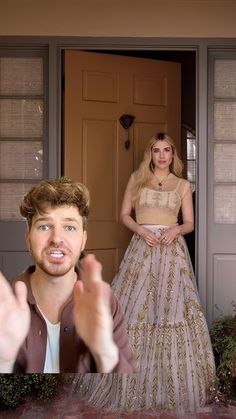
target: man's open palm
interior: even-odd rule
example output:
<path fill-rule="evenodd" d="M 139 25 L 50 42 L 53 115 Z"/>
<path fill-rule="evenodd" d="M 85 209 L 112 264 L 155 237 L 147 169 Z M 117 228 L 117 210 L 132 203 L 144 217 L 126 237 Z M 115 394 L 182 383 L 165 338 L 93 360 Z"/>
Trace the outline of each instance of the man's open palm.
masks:
<path fill-rule="evenodd" d="M 27 300 L 27 290 L 25 284 L 18 280 L 15 285 L 15 295 L 10 285 L 0 271 L 0 364 L 14 363 L 15 360 L 20 347 L 23 343 L 28 333 L 30 324 L 30 312 Z"/>
<path fill-rule="evenodd" d="M 89 348 L 95 359 L 100 357 L 105 359 L 110 358 L 111 366 L 113 363 L 113 359 L 117 360 L 117 350 L 113 341 L 113 320 L 110 307 L 111 290 L 109 284 L 102 280 L 101 271 L 101 264 L 95 259 L 93 255 L 89 255 L 84 258 L 81 279 L 76 283 L 74 291 L 74 319 L 77 332 Z M 106 361 L 107 366 L 109 361 Z"/>

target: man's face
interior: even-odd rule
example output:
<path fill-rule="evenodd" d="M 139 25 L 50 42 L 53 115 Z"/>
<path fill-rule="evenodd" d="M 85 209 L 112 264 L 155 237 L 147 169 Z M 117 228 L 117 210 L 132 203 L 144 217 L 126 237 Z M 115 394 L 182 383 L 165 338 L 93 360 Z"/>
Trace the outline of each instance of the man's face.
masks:
<path fill-rule="evenodd" d="M 28 245 L 31 251 L 36 264 L 38 266 L 46 273 L 52 276 L 60 276 L 64 275 L 70 271 L 74 271 L 75 266 L 85 245 L 87 237 L 86 231 L 83 231 L 83 227 L 82 218 L 79 213 L 77 208 L 74 206 L 63 205 L 63 206 L 53 208 L 49 206 L 46 213 L 42 215 L 38 214 L 35 215 L 32 220 L 32 226 L 26 237 Z"/>

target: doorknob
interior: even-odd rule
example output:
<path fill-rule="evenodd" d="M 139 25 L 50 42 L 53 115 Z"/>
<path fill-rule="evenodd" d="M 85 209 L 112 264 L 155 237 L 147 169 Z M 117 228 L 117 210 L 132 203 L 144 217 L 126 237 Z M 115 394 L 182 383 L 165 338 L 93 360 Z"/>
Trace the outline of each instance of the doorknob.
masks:
<path fill-rule="evenodd" d="M 128 150 L 130 146 L 129 131 L 129 129 L 132 125 L 135 118 L 133 115 L 125 114 L 124 114 L 120 116 L 119 121 L 122 126 L 126 131 L 127 129 L 128 137 L 124 144 L 126 149 Z"/>
<path fill-rule="evenodd" d="M 123 128 L 127 130 L 128 129 L 130 128 L 133 123 L 133 122 L 135 118 L 134 116 L 128 114 L 124 114 L 120 116 L 119 120 Z"/>

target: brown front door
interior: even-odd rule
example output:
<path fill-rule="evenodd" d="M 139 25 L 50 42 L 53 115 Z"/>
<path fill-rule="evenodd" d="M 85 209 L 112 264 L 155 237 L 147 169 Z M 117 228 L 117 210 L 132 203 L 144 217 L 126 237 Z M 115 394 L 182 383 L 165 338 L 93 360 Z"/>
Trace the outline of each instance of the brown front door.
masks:
<path fill-rule="evenodd" d="M 180 64 L 141 58 L 135 58 L 105 54 L 75 51 L 65 51 L 64 136 L 64 174 L 74 180 L 82 182 L 89 188 L 91 195 L 91 209 L 88 226 L 88 239 L 86 250 L 95 253 L 98 259 L 102 262 L 104 279 L 110 282 L 116 273 L 131 236 L 130 232 L 119 223 L 119 213 L 124 191 L 130 174 L 137 168 L 141 160 L 147 142 L 152 135 L 159 131 L 167 131 L 180 144 L 180 114 L 181 87 Z M 122 114 L 129 114 L 135 117 L 134 123 L 128 131 L 120 125 L 119 119 Z M 127 149 L 126 142 L 129 135 L 130 144 Z"/>

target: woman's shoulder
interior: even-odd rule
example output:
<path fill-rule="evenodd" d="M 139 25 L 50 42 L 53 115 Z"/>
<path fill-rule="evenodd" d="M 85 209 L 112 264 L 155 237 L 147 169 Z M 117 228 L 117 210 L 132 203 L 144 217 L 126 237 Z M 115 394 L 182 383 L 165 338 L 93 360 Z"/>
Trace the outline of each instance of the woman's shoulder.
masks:
<path fill-rule="evenodd" d="M 186 179 L 181 177 L 180 179 L 179 177 L 179 179 L 183 186 L 184 185 L 186 187 L 191 187 L 191 183 Z"/>
<path fill-rule="evenodd" d="M 137 181 L 136 172 L 132 172 L 134 173 L 131 173 L 130 178 L 129 176 L 128 184 L 130 184 L 134 186 L 135 185 Z"/>
<path fill-rule="evenodd" d="M 171 179 L 174 180 L 178 183 L 184 184 L 187 185 L 191 185 L 191 184 L 187 179 L 180 176 L 178 176 L 173 173 L 172 173 L 169 175 L 173 178 Z"/>
<path fill-rule="evenodd" d="M 174 175 L 176 179 L 177 184 L 177 188 L 179 191 L 182 198 L 189 189 L 192 190 L 191 182 L 186 179 L 181 177 L 178 177 Z"/>
<path fill-rule="evenodd" d="M 131 174 L 129 179 L 133 184 L 137 184 L 138 183 L 140 178 L 138 170 L 135 171 Z"/>

